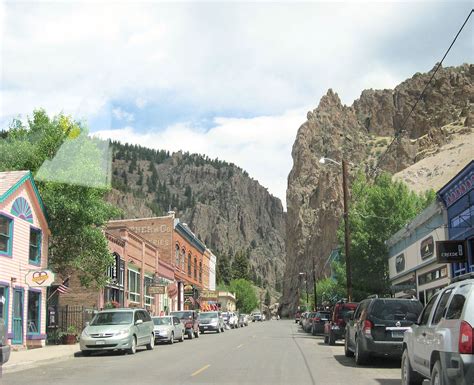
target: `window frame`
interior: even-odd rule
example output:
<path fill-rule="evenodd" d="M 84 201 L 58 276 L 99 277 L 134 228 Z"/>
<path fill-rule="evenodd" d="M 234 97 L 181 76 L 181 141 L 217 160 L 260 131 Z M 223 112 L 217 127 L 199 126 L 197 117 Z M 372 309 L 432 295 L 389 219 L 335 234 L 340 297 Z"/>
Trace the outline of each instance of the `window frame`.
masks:
<path fill-rule="evenodd" d="M 128 272 L 128 298 L 129 302 L 136 303 L 140 303 L 141 295 L 141 280 L 140 271 L 129 267 Z M 131 280 L 130 277 L 132 273 L 136 275 L 136 284 L 134 288 L 133 289 L 137 289 L 138 287 L 138 291 L 132 291 L 131 285 L 130 284 Z"/>
<path fill-rule="evenodd" d="M 154 296 L 152 295 L 148 295 L 147 292 L 147 287 L 151 286 L 149 285 L 147 285 L 147 281 L 151 282 L 152 284 L 153 280 L 153 276 L 145 273 L 144 278 L 144 291 L 145 289 L 144 298 L 144 305 L 145 307 L 149 307 L 151 308 L 154 304 Z"/>
<path fill-rule="evenodd" d="M 42 241 L 42 230 L 33 226 L 30 226 L 29 237 L 29 243 L 28 241 L 29 249 L 28 260 L 30 265 L 40 266 L 41 264 L 41 259 L 42 255 L 41 251 Z M 36 246 L 33 246 L 31 242 L 31 236 L 32 232 L 33 232 L 37 233 L 37 237 Z M 36 255 L 35 259 L 31 259 L 31 249 L 32 247 L 36 247 Z"/>
<path fill-rule="evenodd" d="M 427 304 L 424 308 L 419 317 L 419 318 L 418 322 L 419 326 L 424 326 L 428 325 L 433 308 L 435 304 L 438 299 L 440 292 L 436 292 L 430 299 Z M 429 312 L 427 316 L 426 322 L 422 322 L 428 308 L 429 306 Z"/>
<path fill-rule="evenodd" d="M 10 285 L 6 282 L 0 282 L 0 287 L 4 289 L 5 304 L 4 302 L 3 307 L 3 308 L 5 312 L 5 317 L 3 317 L 3 314 L 0 314 L 0 318 L 3 318 L 5 324 L 5 328 L 6 332 L 8 329 L 9 313 L 9 309 Z"/>
<path fill-rule="evenodd" d="M 431 318 L 431 325 L 436 325 L 444 318 L 447 311 L 449 307 L 451 296 L 452 298 L 453 288 L 449 288 L 445 290 L 440 294 L 440 298 L 437 304 L 433 314 Z M 437 312 L 442 311 L 441 315 Z M 439 317 L 438 321 L 436 318 Z"/>
<path fill-rule="evenodd" d="M 192 275 L 192 257 L 191 252 L 188 253 L 187 264 L 187 273 L 190 278 Z"/>
<path fill-rule="evenodd" d="M 12 258 L 13 245 L 14 225 L 14 217 L 2 212 L 1 214 L 0 212 L 0 217 L 6 218 L 8 225 L 9 231 L 7 245 L 7 250 L 5 251 L 1 251 L 0 249 L 0 256 L 8 257 Z M 1 235 L 5 236 L 4 234 Z"/>

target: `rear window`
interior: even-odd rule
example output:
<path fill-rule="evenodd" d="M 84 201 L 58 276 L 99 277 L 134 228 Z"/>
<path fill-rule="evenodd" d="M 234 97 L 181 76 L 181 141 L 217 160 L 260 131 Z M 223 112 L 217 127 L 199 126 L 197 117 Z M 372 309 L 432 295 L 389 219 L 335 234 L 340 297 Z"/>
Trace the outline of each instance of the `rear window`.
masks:
<path fill-rule="evenodd" d="M 348 312 L 353 311 L 355 310 L 356 306 L 351 307 L 345 306 L 343 306 L 338 309 L 336 316 L 337 319 L 345 319 L 347 315 Z"/>
<path fill-rule="evenodd" d="M 461 317 L 465 302 L 466 302 L 466 298 L 469 292 L 473 285 L 468 284 L 466 285 L 461 285 L 455 293 L 450 303 L 448 310 L 446 314 L 446 319 L 458 319 Z"/>
<path fill-rule="evenodd" d="M 387 321 L 392 320 L 407 320 L 415 322 L 418 318 L 422 310 L 422 306 L 420 302 L 416 301 L 406 300 L 376 300 L 373 306 L 371 313 L 372 317 L 374 317 L 378 319 Z"/>

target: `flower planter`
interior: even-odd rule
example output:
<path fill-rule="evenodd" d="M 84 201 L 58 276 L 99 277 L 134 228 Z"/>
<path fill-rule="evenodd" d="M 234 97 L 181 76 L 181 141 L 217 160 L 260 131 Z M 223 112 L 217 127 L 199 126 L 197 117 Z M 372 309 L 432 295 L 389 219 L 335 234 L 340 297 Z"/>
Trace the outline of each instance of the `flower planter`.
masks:
<path fill-rule="evenodd" d="M 76 343 L 77 342 L 77 338 L 76 335 L 72 334 L 73 335 L 69 334 L 71 335 L 65 335 L 63 338 L 63 343 L 67 345 L 72 345 Z"/>

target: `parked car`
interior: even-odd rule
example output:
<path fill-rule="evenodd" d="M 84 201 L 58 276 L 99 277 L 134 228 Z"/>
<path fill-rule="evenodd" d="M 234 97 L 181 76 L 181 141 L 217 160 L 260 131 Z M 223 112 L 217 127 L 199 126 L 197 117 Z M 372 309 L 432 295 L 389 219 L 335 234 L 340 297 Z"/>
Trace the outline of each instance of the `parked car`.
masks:
<path fill-rule="evenodd" d="M 144 345 L 149 350 L 153 349 L 155 340 L 154 333 L 154 324 L 148 312 L 143 309 L 120 308 L 114 309 L 99 311 L 81 333 L 80 342 L 80 347 L 82 354 L 86 356 L 95 351 L 112 350 L 119 350 L 126 351 L 130 354 L 135 354 L 137 347 Z"/>
<path fill-rule="evenodd" d="M 325 324 L 329 322 L 330 318 L 330 312 L 328 311 L 317 311 L 311 321 L 311 333 L 313 336 L 324 333 L 324 330 Z"/>
<path fill-rule="evenodd" d="M 152 317 L 154 328 L 155 342 L 160 342 L 165 341 L 169 343 L 169 344 L 173 344 L 175 340 L 182 342 L 184 341 L 185 329 L 183 325 L 177 317 L 169 316 L 164 316 L 160 317 Z"/>
<path fill-rule="evenodd" d="M 206 312 L 200 313 L 200 332 L 203 333 L 207 331 L 214 331 L 218 333 L 225 331 L 225 327 L 224 320 L 220 312 L 216 311 L 211 312 Z"/>
<path fill-rule="evenodd" d="M 325 324 L 324 331 L 324 342 L 330 345 L 334 345 L 337 340 L 344 339 L 345 335 L 345 328 L 349 313 L 355 311 L 359 303 L 350 302 L 352 303 L 342 302 L 343 301 L 336 303 L 333 309 L 331 318 L 329 322 Z"/>
<path fill-rule="evenodd" d="M 302 326 L 303 330 L 306 332 L 311 332 L 312 322 L 313 322 L 313 318 L 315 318 L 316 312 L 308 312 L 303 319 Z"/>
<path fill-rule="evenodd" d="M 222 315 L 224 321 L 226 325 L 227 325 L 231 328 L 235 328 L 237 323 L 238 319 L 235 313 L 233 312 L 223 312 Z"/>
<path fill-rule="evenodd" d="M 187 335 L 188 339 L 199 338 L 200 329 L 199 328 L 199 315 L 196 311 L 192 310 L 188 310 L 184 311 L 174 311 L 169 314 L 178 318 L 185 327 L 185 334 Z"/>
<path fill-rule="evenodd" d="M 430 379 L 430 384 L 437 384 L 470 385 L 474 383 L 474 272 L 454 279 L 452 284 L 443 289 L 433 296 L 424 309 L 419 321 L 415 324 L 405 333 L 403 341 L 402 370 L 402 385 L 421 385 L 424 378 Z"/>
<path fill-rule="evenodd" d="M 254 312 L 252 313 L 253 321 L 253 322 L 260 321 L 262 321 L 263 320 L 262 315 L 260 312 Z"/>
<path fill-rule="evenodd" d="M 244 317 L 244 325 L 247 326 L 248 326 L 251 321 L 251 316 L 248 314 L 242 314 Z"/>
<path fill-rule="evenodd" d="M 246 315 L 244 314 L 239 314 L 238 319 L 238 325 L 239 327 L 243 327 L 246 326 Z"/>
<path fill-rule="evenodd" d="M 10 345 L 8 345 L 6 335 L 5 323 L 3 318 L 0 318 L 0 366 L 8 361 L 10 356 Z"/>
<path fill-rule="evenodd" d="M 369 298 L 360 303 L 346 326 L 345 347 L 345 355 L 348 357 L 355 355 L 355 360 L 357 365 L 365 364 L 371 355 L 390 356 L 399 358 L 402 354 L 403 340 L 404 334 L 418 318 L 423 308 L 420 302 L 415 299 L 383 298 Z"/>
<path fill-rule="evenodd" d="M 301 318 L 301 312 L 299 311 L 298 310 L 295 314 L 295 323 L 299 323 Z"/>

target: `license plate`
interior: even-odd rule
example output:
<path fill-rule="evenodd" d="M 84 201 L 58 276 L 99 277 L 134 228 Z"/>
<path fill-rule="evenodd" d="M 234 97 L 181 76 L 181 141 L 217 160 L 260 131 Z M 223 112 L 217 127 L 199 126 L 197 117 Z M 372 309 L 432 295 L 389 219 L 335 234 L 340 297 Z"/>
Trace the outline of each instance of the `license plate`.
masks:
<path fill-rule="evenodd" d="M 208 329 L 208 326 L 204 326 L 203 329 Z"/>
<path fill-rule="evenodd" d="M 105 345 L 105 341 L 101 340 L 98 341 L 97 340 L 95 344 L 98 345 Z"/>
<path fill-rule="evenodd" d="M 402 331 L 392 331 L 392 338 L 403 339 L 404 335 L 404 332 Z"/>

